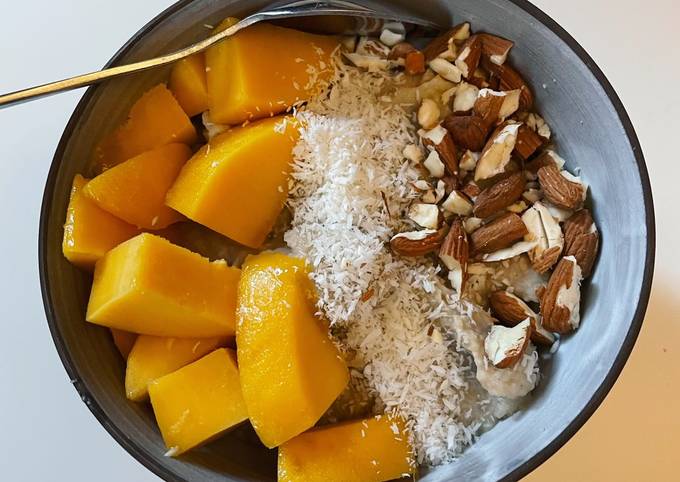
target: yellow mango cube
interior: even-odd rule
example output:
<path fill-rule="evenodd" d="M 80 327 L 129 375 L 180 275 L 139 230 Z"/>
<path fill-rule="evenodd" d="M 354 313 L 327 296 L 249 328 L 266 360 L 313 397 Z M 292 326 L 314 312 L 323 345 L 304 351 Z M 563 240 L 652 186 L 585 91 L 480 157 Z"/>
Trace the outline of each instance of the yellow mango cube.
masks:
<path fill-rule="evenodd" d="M 346 422 L 314 429 L 297 436 L 279 447 L 278 462 L 278 482 L 382 482 L 412 475 L 415 468 L 415 464 L 402 418 L 394 416 L 379 416 L 372 418 Z"/>
<path fill-rule="evenodd" d="M 62 248 L 64 256 L 72 263 L 82 268 L 93 269 L 95 262 L 111 249 L 121 243 L 140 233 L 138 229 L 97 206 L 94 202 L 83 194 L 83 188 L 89 181 L 80 175 L 76 175 L 73 181 L 69 204 L 67 209 Z"/>
<path fill-rule="evenodd" d="M 152 234 L 143 233 L 114 248 L 97 262 L 86 317 L 88 322 L 141 334 L 166 337 L 197 338 L 233 336 L 235 331 L 236 296 L 240 270 L 229 266 L 222 260 L 213 262 L 199 255 Z"/>
<path fill-rule="evenodd" d="M 203 53 L 200 53 L 181 60 L 174 64 L 170 75 L 169 88 L 187 115 L 191 117 L 206 111 L 209 107 L 205 66 L 205 58 Z"/>
<path fill-rule="evenodd" d="M 148 395 L 148 385 L 155 380 L 165 375 L 173 372 L 211 352 L 226 342 L 226 338 L 215 337 L 211 338 L 182 338 L 160 337 L 145 335 L 139 335 L 127 359 L 127 363 L 125 379 L 125 386 L 127 398 L 134 401 L 144 401 Z"/>
<path fill-rule="evenodd" d="M 283 112 L 297 102 L 307 100 L 323 86 L 333 75 L 332 55 L 339 45 L 338 37 L 312 34 L 264 23 L 260 23 L 249 27 L 212 47 L 206 52 L 207 80 L 211 120 L 216 123 L 233 125 Z M 224 30 L 237 20 L 229 17 L 217 29 Z"/>
<path fill-rule="evenodd" d="M 235 354 L 232 350 L 220 348 L 195 362 L 152 382 L 149 387 L 149 393 L 155 416 L 164 441 L 169 450 L 169 455 L 176 456 L 201 444 L 211 441 L 229 429 L 248 419 L 248 415 L 242 396 Z"/>
<path fill-rule="evenodd" d="M 173 223 L 183 219 L 181 215 L 165 205 L 165 198 L 168 190 L 174 182 L 183 166 L 191 155 L 191 151 L 186 145 L 174 143 L 165 145 L 139 155 L 105 171 L 86 184 L 83 190 L 86 196 L 104 210 L 133 225 L 150 230 L 162 229 Z"/>
<path fill-rule="evenodd" d="M 316 316 L 316 294 L 303 261 L 278 253 L 266 252 L 258 255 L 248 257 L 244 265 L 238 291 L 237 331 L 236 338 L 242 388 L 252 424 L 264 445 L 272 449 L 313 426 L 347 385 L 349 378 L 347 367 L 329 336 L 327 325 Z"/>
<path fill-rule="evenodd" d="M 183 143 L 191 146 L 197 141 L 198 135 L 191 121 L 165 84 L 159 84 L 148 91 L 132 106 L 127 121 L 102 140 L 95 149 L 95 163 L 105 169 L 116 165 L 142 153 L 163 145 L 171 143 Z"/>
<path fill-rule="evenodd" d="M 292 150 L 298 137 L 298 130 L 293 120 L 287 116 L 259 121 L 224 133 L 214 138 L 187 162 L 167 196 L 166 204 L 194 221 L 249 247 L 259 248 L 266 238 L 283 208 L 288 192 L 288 181 L 292 160 Z"/>
<path fill-rule="evenodd" d="M 138 336 L 137 334 L 121 330 L 114 329 L 110 329 L 114 344 L 124 359 L 127 359 L 133 347 Z"/>

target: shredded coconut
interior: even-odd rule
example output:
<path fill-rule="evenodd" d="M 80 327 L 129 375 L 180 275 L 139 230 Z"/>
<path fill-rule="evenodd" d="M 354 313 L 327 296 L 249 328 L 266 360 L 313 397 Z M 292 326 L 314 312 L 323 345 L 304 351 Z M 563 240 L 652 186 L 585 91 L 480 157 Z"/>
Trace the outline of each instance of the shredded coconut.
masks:
<path fill-rule="evenodd" d="M 469 312 L 455 297 L 430 261 L 393 257 L 386 245 L 392 235 L 402 230 L 405 210 L 416 195 L 411 186 L 418 178 L 414 162 L 404 158 L 405 147 L 417 143 L 415 129 L 408 113 L 399 105 L 383 103 L 381 99 L 392 80 L 388 72 L 368 73 L 352 67 L 339 65 L 329 92 L 313 100 L 296 114 L 302 122 L 301 137 L 295 149 L 289 203 L 293 216 L 290 230 L 283 236 L 293 255 L 305 257 L 313 268 L 311 276 L 319 291 L 319 309 L 330 322 L 335 339 L 347 355 L 351 376 L 349 388 L 336 403 L 342 416 L 358 416 L 363 409 L 376 414 L 398 412 L 407 420 L 418 464 L 433 465 L 449 462 L 463 451 L 481 431 L 488 429 L 499 419 L 516 410 L 518 402 L 489 395 L 477 380 L 478 373 L 469 352 L 459 349 L 455 319 L 474 324 Z M 534 376 L 533 365 L 530 359 L 522 364 L 521 373 Z"/>

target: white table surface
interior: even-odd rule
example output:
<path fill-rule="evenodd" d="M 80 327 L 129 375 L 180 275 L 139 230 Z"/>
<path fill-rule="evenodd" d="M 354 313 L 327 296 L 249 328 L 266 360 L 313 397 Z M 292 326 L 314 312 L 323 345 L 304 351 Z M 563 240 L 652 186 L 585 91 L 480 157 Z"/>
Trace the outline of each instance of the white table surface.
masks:
<path fill-rule="evenodd" d="M 609 78 L 625 104 L 640 137 L 653 184 L 657 218 L 657 265 L 650 309 L 641 340 L 623 377 L 603 406 L 572 442 L 530 477 L 534 480 L 639 480 L 645 475 L 654 480 L 678 480 L 677 472 L 672 470 L 680 441 L 680 416 L 677 409 L 679 389 L 670 388 L 680 372 L 680 304 L 675 283 L 680 283 L 680 219 L 677 208 L 680 191 L 680 157 L 674 143 L 680 142 L 680 49 L 680 4 L 675 0 L 535 0 L 536 4 L 560 23 L 586 48 Z M 0 111 L 0 217 L 2 221 L 0 279 L 0 357 L 0 479 L 8 481 L 148 481 L 159 480 L 124 451 L 96 421 L 69 382 L 54 347 L 46 323 L 40 295 L 37 265 L 37 230 L 42 191 L 52 155 L 62 131 L 82 92 L 78 91 Z M 168 0 L 119 0 L 112 2 L 85 0 L 36 0 L 20 2 L 3 0 L 0 34 L 0 93 L 98 68 L 140 27 L 172 2 Z M 643 434 L 650 421 L 654 434 Z"/>

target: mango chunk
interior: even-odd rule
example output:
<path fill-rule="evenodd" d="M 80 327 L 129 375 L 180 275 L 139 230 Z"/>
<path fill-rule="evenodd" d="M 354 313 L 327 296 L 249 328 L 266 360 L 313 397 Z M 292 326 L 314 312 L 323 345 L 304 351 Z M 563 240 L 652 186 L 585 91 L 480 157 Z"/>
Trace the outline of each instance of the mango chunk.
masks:
<path fill-rule="evenodd" d="M 181 215 L 164 204 L 167 192 L 177 177 L 182 167 L 191 155 L 191 151 L 186 145 L 175 143 L 165 145 L 139 155 L 103 172 L 86 184 L 83 190 L 84 194 L 102 209 L 129 223 L 139 227 L 152 230 L 164 228 L 173 223 L 183 219 Z"/>
<path fill-rule="evenodd" d="M 159 84 L 148 91 L 132 106 L 127 121 L 121 126 L 102 140 L 95 149 L 94 155 L 96 163 L 105 169 L 116 165 L 142 153 L 163 145 L 171 143 L 183 143 L 189 145 L 194 144 L 198 138 L 197 133 L 189 118 L 165 84 Z"/>
<path fill-rule="evenodd" d="M 186 114 L 190 117 L 194 116 L 208 110 L 209 106 L 204 54 L 200 53 L 181 60 L 174 65 L 170 75 L 169 88 Z"/>
<path fill-rule="evenodd" d="M 64 256 L 72 263 L 82 268 L 93 269 L 96 261 L 112 248 L 138 234 L 139 230 L 102 209 L 83 194 L 83 187 L 87 184 L 88 180 L 77 174 L 73 181 L 69 204 L 67 209 L 62 248 Z"/>
<path fill-rule="evenodd" d="M 276 447 L 313 426 L 347 385 L 349 377 L 347 367 L 329 336 L 327 325 L 316 316 L 316 294 L 303 260 L 272 252 L 267 252 L 246 258 L 239 286 L 236 338 L 242 388 L 252 425 L 263 443 L 269 448 Z"/>
<path fill-rule="evenodd" d="M 134 333 L 131 333 L 126 331 L 114 329 L 110 329 L 111 334 L 115 345 L 118 350 L 123 358 L 127 359 L 137 339 L 138 335 Z"/>
<path fill-rule="evenodd" d="M 352 421 L 313 429 L 296 437 L 279 447 L 278 464 L 278 482 L 381 482 L 408 476 L 414 473 L 415 464 L 403 420 L 399 417 L 380 416 L 368 419 Z"/>
<path fill-rule="evenodd" d="M 169 449 L 169 455 L 175 456 L 217 437 L 248 418 L 245 404 L 243 400 L 234 350 L 220 348 L 195 362 L 152 382 L 149 387 L 149 393 L 155 416 L 165 443 Z"/>
<path fill-rule="evenodd" d="M 214 138 L 188 161 L 168 193 L 166 201 L 168 205 L 189 218 L 249 247 L 258 248 L 266 239 L 283 207 L 288 194 L 288 181 L 292 160 L 292 150 L 298 137 L 297 127 L 291 117 L 279 117 L 260 121 L 228 131 Z"/>
<path fill-rule="evenodd" d="M 177 246 L 162 238 L 148 233 L 143 233 L 111 250 L 97 262 L 86 317 L 88 322 L 141 334 L 166 337 L 197 338 L 234 336 L 237 286 L 240 275 L 240 269 L 230 267 L 222 260 L 213 262 L 184 248 Z"/>
<path fill-rule="evenodd" d="M 128 399 L 135 401 L 144 401 L 148 395 L 148 385 L 156 379 L 173 372 L 211 352 L 226 342 L 226 338 L 176 338 L 158 337 L 146 335 L 139 335 L 128 357 L 125 379 L 126 394 Z"/>
<path fill-rule="evenodd" d="M 333 75 L 332 55 L 339 45 L 338 37 L 312 34 L 264 23 L 248 27 L 206 51 L 207 79 L 211 121 L 221 124 L 237 124 L 283 112 L 297 102 L 307 100 L 318 91 Z M 222 30 L 232 25 L 236 19 L 228 18 L 217 29 Z"/>

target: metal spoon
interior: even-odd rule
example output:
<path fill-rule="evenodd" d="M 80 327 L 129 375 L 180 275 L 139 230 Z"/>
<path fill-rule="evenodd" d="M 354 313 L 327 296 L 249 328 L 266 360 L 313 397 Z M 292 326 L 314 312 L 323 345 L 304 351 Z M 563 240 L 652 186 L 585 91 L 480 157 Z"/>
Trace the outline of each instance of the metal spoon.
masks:
<path fill-rule="evenodd" d="M 351 27 L 347 29 L 347 24 L 343 22 L 344 33 L 350 34 L 379 32 L 386 21 L 398 21 L 408 27 L 416 26 L 435 31 L 441 29 L 440 25 L 428 19 L 406 12 L 395 6 L 391 6 L 389 11 L 382 6 L 364 0 L 361 4 L 348 0 L 300 0 L 291 2 L 276 3 L 245 18 L 234 25 L 206 39 L 174 53 L 126 65 L 118 66 L 10 93 L 0 96 L 0 109 L 5 107 L 61 92 L 70 90 L 100 82 L 107 79 L 129 74 L 172 63 L 202 51 L 247 27 L 262 21 L 274 21 L 288 18 L 303 17 L 345 17 L 352 20 Z M 324 30 L 328 30 L 328 22 L 324 22 Z"/>

